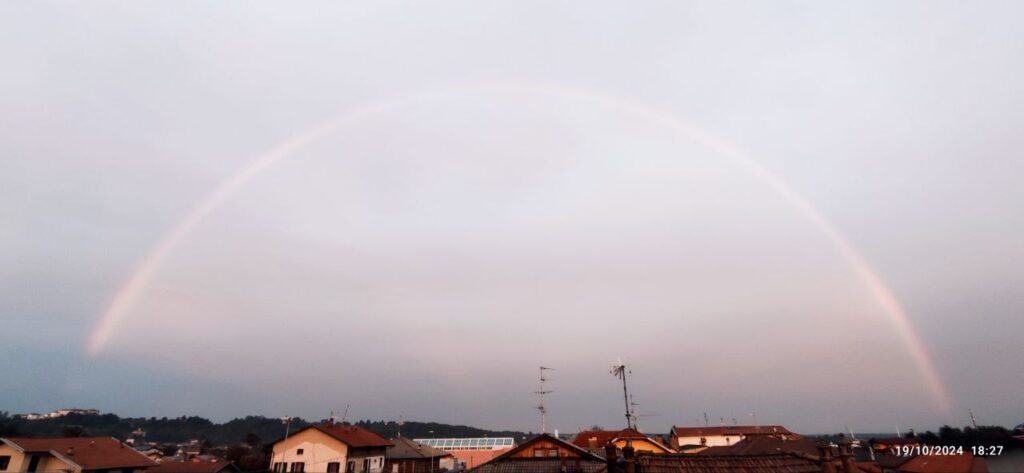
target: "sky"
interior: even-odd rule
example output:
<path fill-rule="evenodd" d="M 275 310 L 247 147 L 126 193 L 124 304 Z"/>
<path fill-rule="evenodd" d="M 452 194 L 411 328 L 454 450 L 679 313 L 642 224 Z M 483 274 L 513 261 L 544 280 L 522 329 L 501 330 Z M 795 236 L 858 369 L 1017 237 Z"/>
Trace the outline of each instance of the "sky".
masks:
<path fill-rule="evenodd" d="M 538 430 L 538 365 L 551 366 L 548 426 L 567 432 L 593 425 L 624 427 L 621 390 L 608 370 L 619 360 L 627 364 L 641 429 L 653 432 L 703 422 L 778 423 L 800 432 L 885 432 L 967 424 L 969 408 L 983 424 L 1021 423 L 1024 294 L 1024 215 L 1019 177 L 1024 174 L 1024 32 L 1020 2 L 644 2 L 516 2 L 211 3 L 205 2 L 7 2 L 0 6 L 0 355 L 0 411 L 29 412 L 76 406 L 135 416 L 202 415 L 219 421 L 250 414 L 318 419 L 348 406 L 351 418 L 429 420 L 499 429 Z M 843 250 L 799 203 L 805 203 L 874 271 L 900 305 L 949 397 L 943 408 L 899 326 Z M 137 269 L 198 208 L 202 209 L 138 285 L 99 350 L 86 350 L 91 336 Z M 268 165 L 246 175 L 257 160 L 296 141 Z"/>

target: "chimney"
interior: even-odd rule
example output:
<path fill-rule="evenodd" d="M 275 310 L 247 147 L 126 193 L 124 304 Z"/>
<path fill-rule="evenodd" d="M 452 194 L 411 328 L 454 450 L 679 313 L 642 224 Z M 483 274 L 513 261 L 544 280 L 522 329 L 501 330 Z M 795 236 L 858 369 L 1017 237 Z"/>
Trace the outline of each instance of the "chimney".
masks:
<path fill-rule="evenodd" d="M 625 462 L 625 473 L 636 473 L 637 470 L 636 466 L 636 462 L 635 451 L 629 439 L 627 439 L 627 443 L 623 448 L 623 458 Z"/>
<path fill-rule="evenodd" d="M 843 470 L 844 473 L 861 473 L 854 460 L 854 456 L 851 450 L 851 443 L 847 439 L 839 442 L 839 454 Z"/>
<path fill-rule="evenodd" d="M 819 451 L 819 456 L 821 463 L 821 473 L 837 473 L 832 462 L 831 446 L 827 445 L 817 447 Z"/>
<path fill-rule="evenodd" d="M 73 456 L 74 454 L 74 448 L 73 446 L 69 446 L 66 453 L 67 456 Z"/>
<path fill-rule="evenodd" d="M 608 473 L 622 473 L 619 469 L 617 454 L 617 448 L 612 444 L 610 443 L 605 445 L 605 455 Z"/>

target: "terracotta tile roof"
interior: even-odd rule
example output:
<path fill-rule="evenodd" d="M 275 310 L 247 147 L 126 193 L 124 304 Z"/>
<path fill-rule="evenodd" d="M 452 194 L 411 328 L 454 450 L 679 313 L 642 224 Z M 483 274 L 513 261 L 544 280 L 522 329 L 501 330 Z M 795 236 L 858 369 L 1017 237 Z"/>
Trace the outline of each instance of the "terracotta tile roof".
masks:
<path fill-rule="evenodd" d="M 574 458 L 518 458 L 496 459 L 473 469 L 472 473 L 601 473 L 606 471 L 607 465 L 602 461 L 580 459 L 578 468 Z"/>
<path fill-rule="evenodd" d="M 780 425 L 766 425 L 764 426 L 714 426 L 692 427 L 679 427 L 673 426 L 672 431 L 676 437 L 681 437 L 715 436 L 734 435 L 794 435 L 794 433 Z"/>
<path fill-rule="evenodd" d="M 630 428 L 617 431 L 594 430 L 590 431 L 583 431 L 577 434 L 572 443 L 579 447 L 593 451 L 600 450 L 599 456 L 603 456 L 603 447 L 610 442 L 622 439 L 643 439 L 651 442 L 661 447 L 665 453 L 673 451 L 664 444 L 657 436 L 651 437 L 635 429 Z"/>
<path fill-rule="evenodd" d="M 962 455 L 920 455 L 913 458 L 901 465 L 897 471 L 904 473 L 985 473 L 989 472 L 985 459 L 968 454 Z"/>
<path fill-rule="evenodd" d="M 601 448 L 615 437 L 620 431 L 593 430 L 589 431 L 580 431 L 572 441 L 573 444 L 584 449 Z M 593 442 L 590 441 L 594 438 Z"/>
<path fill-rule="evenodd" d="M 326 434 L 347 445 L 352 448 L 389 447 L 394 445 L 383 437 L 373 432 L 359 426 L 344 424 L 315 424 L 306 427 L 295 432 L 292 435 L 311 429 L 315 429 Z"/>
<path fill-rule="evenodd" d="M 730 446 L 724 446 L 710 447 L 701 451 L 696 455 L 756 455 L 793 452 L 814 455 L 818 455 L 818 445 L 815 441 L 801 437 L 785 440 L 779 437 L 756 435 L 748 437 Z"/>
<path fill-rule="evenodd" d="M 233 472 L 240 471 L 232 462 L 182 462 L 166 461 L 148 469 L 146 473 L 206 473 Z"/>
<path fill-rule="evenodd" d="M 386 455 L 387 459 L 427 459 L 451 456 L 451 453 L 425 445 L 404 437 L 397 437 L 389 440 L 394 444 L 387 448 Z"/>
<path fill-rule="evenodd" d="M 156 463 L 141 453 L 111 437 L 70 437 L 68 438 L 4 438 L 3 441 L 16 449 L 27 452 L 48 453 L 61 459 L 69 461 L 87 470 L 98 469 L 124 468 L 128 467 L 137 468 L 154 467 Z"/>
<path fill-rule="evenodd" d="M 640 455 L 637 459 L 644 473 L 821 473 L 821 467 L 815 462 L 797 455 L 782 453 L 775 454 L 726 456 L 678 454 L 650 455 Z"/>

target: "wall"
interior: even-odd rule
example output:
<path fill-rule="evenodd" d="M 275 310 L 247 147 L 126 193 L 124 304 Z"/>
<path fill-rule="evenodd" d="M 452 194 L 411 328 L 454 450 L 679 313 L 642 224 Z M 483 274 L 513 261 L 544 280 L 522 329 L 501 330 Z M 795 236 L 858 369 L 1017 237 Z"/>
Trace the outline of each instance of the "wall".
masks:
<path fill-rule="evenodd" d="M 307 429 L 289 437 L 286 441 L 279 442 L 274 445 L 271 466 L 278 462 L 285 461 L 289 466 L 289 471 L 293 462 L 305 462 L 305 471 L 311 473 L 319 473 L 326 472 L 328 463 L 335 462 L 340 462 L 340 471 L 344 472 L 346 467 L 348 448 L 345 444 L 315 429 Z M 304 450 L 303 455 L 297 455 L 298 448 Z"/>

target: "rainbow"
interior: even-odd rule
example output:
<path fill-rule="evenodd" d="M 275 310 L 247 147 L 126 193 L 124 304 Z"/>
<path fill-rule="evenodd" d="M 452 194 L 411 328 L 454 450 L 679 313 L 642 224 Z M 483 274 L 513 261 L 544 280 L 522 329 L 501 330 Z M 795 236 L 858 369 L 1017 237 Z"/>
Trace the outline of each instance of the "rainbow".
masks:
<path fill-rule="evenodd" d="M 487 91 L 531 97 L 568 99 L 596 105 L 662 126 L 674 132 L 697 140 L 707 147 L 715 150 L 771 188 L 826 237 L 872 293 L 888 317 L 892 327 L 903 341 L 924 381 L 929 388 L 936 406 L 948 413 L 952 403 L 930 354 L 899 301 L 872 267 L 835 226 L 822 215 L 810 202 L 778 176 L 749 158 L 732 146 L 707 134 L 673 115 L 642 103 L 546 84 L 490 83 L 479 85 L 446 89 L 429 93 L 397 98 L 347 110 L 319 125 L 298 133 L 262 154 L 223 182 L 195 206 L 155 244 L 114 295 L 88 337 L 85 346 L 86 353 L 94 357 L 103 351 L 140 292 L 149 282 L 167 257 L 186 236 L 236 191 L 271 166 L 316 141 L 362 119 L 421 103 L 464 95 L 469 92 Z"/>

